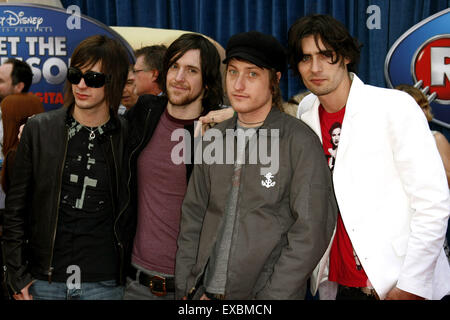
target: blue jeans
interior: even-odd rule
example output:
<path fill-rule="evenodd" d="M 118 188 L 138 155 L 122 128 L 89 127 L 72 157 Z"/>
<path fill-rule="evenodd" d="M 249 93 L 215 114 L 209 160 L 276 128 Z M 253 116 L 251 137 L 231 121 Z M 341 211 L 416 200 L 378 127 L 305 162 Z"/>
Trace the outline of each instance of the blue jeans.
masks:
<path fill-rule="evenodd" d="M 29 289 L 30 294 L 32 295 L 34 300 L 122 300 L 124 291 L 123 286 L 117 286 L 116 281 L 112 280 L 96 282 L 82 282 L 79 289 L 69 289 L 65 282 L 55 282 L 49 283 L 48 281 L 36 280 Z"/>

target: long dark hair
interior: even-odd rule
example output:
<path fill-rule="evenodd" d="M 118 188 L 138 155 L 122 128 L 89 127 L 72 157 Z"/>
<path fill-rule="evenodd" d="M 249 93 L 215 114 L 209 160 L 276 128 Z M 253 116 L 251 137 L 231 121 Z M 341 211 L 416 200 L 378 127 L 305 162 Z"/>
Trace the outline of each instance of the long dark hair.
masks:
<path fill-rule="evenodd" d="M 272 106 L 277 108 L 281 111 L 283 111 L 283 104 L 282 93 L 280 88 L 279 81 L 277 75 L 277 71 L 274 69 L 270 69 L 269 72 L 269 78 L 271 87 L 272 97 Z"/>
<path fill-rule="evenodd" d="M 44 108 L 43 105 L 38 97 L 34 95 L 26 93 L 22 93 L 18 94 L 9 95 L 3 99 L 1 103 L 3 132 L 3 143 L 2 150 L 5 160 L 1 172 L 1 182 L 4 192 L 7 192 L 9 187 L 9 181 L 10 177 L 6 176 L 9 170 L 8 165 L 8 158 L 11 153 L 15 152 L 19 143 L 18 135 L 20 126 L 26 123 L 27 119 L 32 115 L 44 112 Z"/>
<path fill-rule="evenodd" d="M 350 62 L 347 67 L 349 72 L 356 72 L 360 57 L 361 45 L 356 38 L 353 38 L 343 24 L 331 16 L 327 15 L 322 15 L 314 14 L 298 19 L 290 28 L 288 34 L 288 55 L 290 67 L 294 74 L 299 75 L 297 65 L 303 58 L 302 43 L 302 39 L 309 36 L 314 36 L 317 47 L 320 38 L 327 48 L 335 51 L 336 55 L 335 61 L 331 61 L 334 64 L 338 63 L 343 58 L 348 58 Z"/>
<path fill-rule="evenodd" d="M 182 35 L 173 42 L 168 48 L 164 58 L 163 77 L 163 90 L 167 95 L 166 80 L 168 69 L 181 57 L 188 51 L 197 49 L 200 50 L 201 68 L 202 71 L 203 87 L 205 91 L 202 101 L 203 110 L 202 115 L 206 114 L 211 110 L 217 109 L 223 102 L 223 94 L 222 81 L 220 69 L 221 63 L 219 54 L 215 46 L 206 38 L 198 34 L 190 33 Z"/>
<path fill-rule="evenodd" d="M 116 116 L 122 95 L 123 89 L 127 80 L 128 74 L 128 67 L 130 63 L 127 52 L 122 44 L 117 40 L 101 35 L 94 35 L 83 40 L 75 49 L 71 58 L 71 67 L 81 68 L 94 66 L 97 62 L 101 62 L 101 72 L 111 76 L 111 80 L 105 84 L 105 98 L 108 105 Z M 72 90 L 72 86 L 70 82 L 66 81 L 65 88 L 65 93 L 64 106 L 70 106 L 75 102 Z"/>

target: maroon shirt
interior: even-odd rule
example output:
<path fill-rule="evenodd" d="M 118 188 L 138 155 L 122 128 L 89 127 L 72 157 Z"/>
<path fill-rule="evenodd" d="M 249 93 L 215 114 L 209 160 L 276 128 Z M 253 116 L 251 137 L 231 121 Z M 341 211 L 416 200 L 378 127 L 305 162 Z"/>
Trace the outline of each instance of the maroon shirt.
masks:
<path fill-rule="evenodd" d="M 172 275 L 174 274 L 176 252 L 177 248 L 176 240 L 178 236 L 182 202 L 187 188 L 186 173 L 186 167 L 184 163 L 176 165 L 171 159 L 172 149 L 181 143 L 178 141 L 171 141 L 171 135 L 175 129 L 184 129 L 185 125 L 192 124 L 194 120 L 178 120 L 169 115 L 166 109 L 160 120 L 156 129 L 151 139 L 139 156 L 137 164 L 138 188 L 138 215 L 137 232 L 135 237 L 132 255 L 132 262 L 149 270 Z M 189 143 L 190 139 L 184 138 Z"/>

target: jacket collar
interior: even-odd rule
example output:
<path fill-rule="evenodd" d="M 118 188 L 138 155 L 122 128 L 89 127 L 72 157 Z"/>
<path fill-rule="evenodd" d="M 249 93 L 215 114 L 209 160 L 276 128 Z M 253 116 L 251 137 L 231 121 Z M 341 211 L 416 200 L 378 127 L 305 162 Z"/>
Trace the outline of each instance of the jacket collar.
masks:
<path fill-rule="evenodd" d="M 360 109 L 358 101 L 360 99 L 363 87 L 364 87 L 364 83 L 358 78 L 356 74 L 352 73 L 350 73 L 350 77 L 352 81 L 348 98 L 347 97 L 346 110 L 346 116 L 350 116 L 353 117 Z"/>
<path fill-rule="evenodd" d="M 116 116 L 110 108 L 110 118 L 104 126 L 103 124 L 103 130 L 104 134 L 115 131 L 116 130 L 120 127 L 120 123 L 117 114 Z M 73 118 L 73 114 L 74 104 L 73 104 L 68 107 L 66 107 L 65 118 L 65 123 L 66 127 L 71 127 L 73 123 L 73 121 L 77 121 Z"/>
<path fill-rule="evenodd" d="M 353 124 L 352 119 L 364 106 L 362 104 L 365 98 L 364 95 L 364 84 L 354 73 L 350 73 L 352 83 L 346 105 L 346 109 L 342 125 L 337 158 L 341 158 L 345 153 L 351 141 L 351 133 Z M 320 104 L 319 98 L 315 97 L 312 107 L 301 116 L 302 120 L 309 125 L 318 136 L 323 144 L 322 138 L 320 122 L 318 109 Z M 340 162 L 336 160 L 335 172 L 336 172 Z"/>

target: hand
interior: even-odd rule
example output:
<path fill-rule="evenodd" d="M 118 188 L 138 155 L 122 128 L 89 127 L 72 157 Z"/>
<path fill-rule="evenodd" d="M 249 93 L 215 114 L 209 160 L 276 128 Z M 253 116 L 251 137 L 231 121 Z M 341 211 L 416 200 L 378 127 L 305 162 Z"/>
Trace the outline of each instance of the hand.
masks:
<path fill-rule="evenodd" d="M 18 140 L 20 141 L 23 129 L 26 123 L 24 124 L 23 124 L 19 127 Z M 27 118 L 27 122 L 29 118 L 30 119 L 35 116 L 34 114 L 30 116 Z"/>
<path fill-rule="evenodd" d="M 212 300 L 210 299 L 205 295 L 207 294 L 203 294 L 200 299 L 201 300 Z"/>
<path fill-rule="evenodd" d="M 396 287 L 394 287 L 387 295 L 385 299 L 386 300 L 425 300 L 425 298 L 421 297 L 416 295 L 402 290 Z"/>
<path fill-rule="evenodd" d="M 32 285 L 33 281 L 26 286 L 22 289 L 20 294 L 14 294 L 13 297 L 16 300 L 33 300 L 33 298 L 31 294 L 29 294 L 29 287 Z"/>
<path fill-rule="evenodd" d="M 18 136 L 19 141 L 20 141 L 23 129 L 25 125 L 26 124 L 24 124 L 20 126 Z"/>
<path fill-rule="evenodd" d="M 230 107 L 228 108 L 211 111 L 206 115 L 202 117 L 199 118 L 197 125 L 194 132 L 194 136 L 197 137 L 200 133 L 200 128 L 201 130 L 201 135 L 202 135 L 206 132 L 205 131 L 214 126 L 214 125 L 223 121 L 231 118 L 234 114 L 234 110 Z"/>

